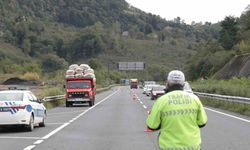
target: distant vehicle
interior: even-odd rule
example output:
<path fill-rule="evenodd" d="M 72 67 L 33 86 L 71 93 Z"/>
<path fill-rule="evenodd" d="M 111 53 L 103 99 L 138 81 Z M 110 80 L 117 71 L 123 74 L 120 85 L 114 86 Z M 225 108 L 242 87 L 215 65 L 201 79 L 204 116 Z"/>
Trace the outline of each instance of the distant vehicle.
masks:
<path fill-rule="evenodd" d="M 151 91 L 153 87 L 160 86 L 156 84 L 154 85 L 147 85 L 145 90 L 145 94 L 148 96 L 152 95 L 151 94 Z"/>
<path fill-rule="evenodd" d="M 133 89 L 133 88 L 137 89 L 138 87 L 138 79 L 130 79 L 130 88 Z"/>
<path fill-rule="evenodd" d="M 34 126 L 37 125 L 41 127 L 45 127 L 46 109 L 41 100 L 38 100 L 34 94 L 30 91 L 28 90 L 24 90 L 12 89 L 14 90 L 10 90 L 0 91 L 0 126 L 19 125 L 24 127 L 28 131 L 32 131 L 34 130 Z"/>
<path fill-rule="evenodd" d="M 144 87 L 147 85 L 155 85 L 157 83 L 154 81 L 144 81 Z"/>
<path fill-rule="evenodd" d="M 166 87 L 161 85 L 160 86 L 156 86 L 152 87 L 151 94 L 150 93 L 151 97 L 151 100 L 154 100 L 161 96 L 165 94 L 165 89 Z"/>
<path fill-rule="evenodd" d="M 81 104 L 86 102 L 89 103 L 89 106 L 93 106 L 95 102 L 96 88 L 96 78 L 91 78 L 93 77 L 88 78 L 86 77 L 82 77 L 80 78 L 66 78 L 66 107 L 69 107 L 75 103 Z"/>
<path fill-rule="evenodd" d="M 121 79 L 121 83 L 124 85 L 129 85 L 130 84 L 130 80 L 128 79 Z"/>
<path fill-rule="evenodd" d="M 146 94 L 146 89 L 147 91 L 148 86 L 151 86 L 149 85 L 145 85 L 143 88 L 143 94 Z"/>
<path fill-rule="evenodd" d="M 189 83 L 187 82 L 185 82 L 184 86 L 183 90 L 184 88 L 184 91 L 186 91 L 190 93 L 193 93 L 192 89 Z"/>

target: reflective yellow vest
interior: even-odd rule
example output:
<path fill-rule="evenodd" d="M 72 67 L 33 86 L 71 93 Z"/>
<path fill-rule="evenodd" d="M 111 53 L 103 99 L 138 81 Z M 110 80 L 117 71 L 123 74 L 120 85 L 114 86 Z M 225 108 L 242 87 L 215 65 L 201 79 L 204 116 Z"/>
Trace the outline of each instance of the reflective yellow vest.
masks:
<path fill-rule="evenodd" d="M 160 97 L 154 104 L 150 114 L 147 119 L 147 126 L 152 129 L 160 129 L 160 133 L 158 142 L 161 149 L 164 150 L 170 150 L 174 149 L 183 150 L 200 150 L 201 141 L 200 130 L 199 126 L 204 126 L 207 122 L 207 116 L 203 106 L 198 97 L 194 94 L 183 91 L 177 90 L 178 91 L 173 91 L 166 94 Z"/>

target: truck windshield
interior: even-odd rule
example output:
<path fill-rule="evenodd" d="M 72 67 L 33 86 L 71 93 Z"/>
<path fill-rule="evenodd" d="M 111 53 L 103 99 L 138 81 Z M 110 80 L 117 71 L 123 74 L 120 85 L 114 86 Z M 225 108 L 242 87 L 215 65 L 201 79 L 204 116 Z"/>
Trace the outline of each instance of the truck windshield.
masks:
<path fill-rule="evenodd" d="M 90 82 L 69 82 L 68 87 L 68 88 L 73 89 L 74 88 L 79 89 L 86 88 L 90 88 L 91 87 Z"/>

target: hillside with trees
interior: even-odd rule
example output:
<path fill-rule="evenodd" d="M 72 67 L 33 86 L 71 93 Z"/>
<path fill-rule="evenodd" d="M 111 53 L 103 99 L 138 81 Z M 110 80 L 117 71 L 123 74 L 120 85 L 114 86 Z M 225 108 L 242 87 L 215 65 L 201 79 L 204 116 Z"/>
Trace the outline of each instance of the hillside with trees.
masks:
<path fill-rule="evenodd" d="M 247 51 L 249 43 L 248 34 L 244 31 L 249 30 L 248 25 L 249 11 L 244 12 L 240 19 L 238 18 L 230 17 L 221 23 L 215 24 L 208 23 L 202 24 L 195 23 L 191 25 L 187 25 L 180 17 L 175 18 L 171 21 L 167 21 L 155 15 L 146 13 L 130 5 L 123 0 L 35 0 L 31 1 L 27 0 L 13 0 L 9 1 L 0 1 L 0 64 L 5 67 L 0 68 L 1 75 L 0 79 L 4 80 L 6 76 L 20 76 L 28 78 L 51 78 L 63 80 L 65 68 L 70 64 L 75 63 L 88 63 L 96 70 L 99 84 L 103 84 L 113 82 L 118 82 L 120 78 L 137 77 L 145 79 L 164 81 L 166 72 L 172 69 L 180 69 L 184 68 L 191 79 L 195 79 L 201 76 L 209 76 L 214 74 L 218 70 L 237 53 Z M 120 61 L 142 61 L 146 63 L 146 70 L 139 72 L 120 72 L 115 69 L 115 64 Z M 244 25 L 238 30 L 239 24 Z"/>
<path fill-rule="evenodd" d="M 237 74 L 241 74 L 239 72 L 233 75 L 234 74 L 228 75 L 228 67 L 226 72 L 220 70 L 226 65 L 228 66 L 234 62 L 229 60 L 238 60 L 238 58 L 245 58 L 244 54 L 250 53 L 250 28 L 249 24 L 250 16 L 250 9 L 249 5 L 239 18 L 232 16 L 227 16 L 220 24 L 221 29 L 220 29 L 218 38 L 213 39 L 201 44 L 197 48 L 199 49 L 199 53 L 195 54 L 188 62 L 185 67 L 186 71 L 191 79 L 197 79 L 202 77 L 205 78 L 212 78 L 219 70 L 220 78 L 223 76 L 227 79 L 232 77 Z M 238 68 L 242 68 L 239 63 L 235 62 L 235 64 L 239 64 Z M 240 61 L 244 62 L 248 62 L 245 60 L 240 60 Z M 232 70 L 233 73 L 236 70 Z M 242 57 L 237 56 L 243 55 Z M 242 66 L 246 64 L 241 64 Z M 246 73 L 244 74 L 250 74 Z M 244 76 L 247 77 L 249 76 Z M 224 72 L 224 76 L 223 73 Z"/>

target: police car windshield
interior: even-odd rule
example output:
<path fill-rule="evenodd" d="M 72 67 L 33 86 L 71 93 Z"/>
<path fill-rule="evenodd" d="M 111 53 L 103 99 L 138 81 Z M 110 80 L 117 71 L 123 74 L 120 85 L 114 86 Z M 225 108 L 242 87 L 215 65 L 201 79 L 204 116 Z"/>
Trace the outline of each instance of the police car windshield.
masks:
<path fill-rule="evenodd" d="M 90 88 L 90 82 L 69 82 L 68 88 L 71 89 L 77 89 Z"/>
<path fill-rule="evenodd" d="M 0 101 L 22 101 L 23 99 L 23 93 L 0 93 Z"/>

